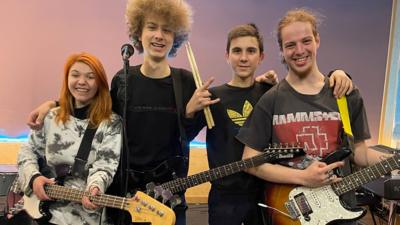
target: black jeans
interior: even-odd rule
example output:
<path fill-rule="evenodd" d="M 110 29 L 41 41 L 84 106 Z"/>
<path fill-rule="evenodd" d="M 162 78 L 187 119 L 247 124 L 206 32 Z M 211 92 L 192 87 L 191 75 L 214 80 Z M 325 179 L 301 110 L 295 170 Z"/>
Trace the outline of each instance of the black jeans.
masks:
<path fill-rule="evenodd" d="M 250 192 L 241 194 L 233 193 L 228 193 L 223 191 L 216 188 L 211 188 L 209 195 L 208 203 L 209 209 L 209 225 L 219 225 L 223 224 L 236 225 L 241 225 L 242 223 L 245 225 L 260 225 L 264 224 L 265 219 L 264 218 L 263 209 L 256 204 L 263 201 L 260 193 L 254 193 Z"/>

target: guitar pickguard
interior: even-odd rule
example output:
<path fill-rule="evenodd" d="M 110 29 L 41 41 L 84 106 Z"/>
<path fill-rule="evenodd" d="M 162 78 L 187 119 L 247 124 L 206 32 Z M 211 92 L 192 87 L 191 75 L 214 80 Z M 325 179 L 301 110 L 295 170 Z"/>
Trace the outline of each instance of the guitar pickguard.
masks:
<path fill-rule="evenodd" d="M 341 202 L 340 199 L 329 185 L 317 188 L 297 187 L 290 185 L 271 185 L 267 189 L 268 196 L 266 200 L 267 205 L 277 210 L 273 211 L 272 216 L 273 225 L 324 225 L 336 220 L 355 220 L 361 217 L 365 214 L 365 210 L 351 210 L 344 207 Z M 278 210 L 288 214 L 288 215 L 278 212 Z"/>

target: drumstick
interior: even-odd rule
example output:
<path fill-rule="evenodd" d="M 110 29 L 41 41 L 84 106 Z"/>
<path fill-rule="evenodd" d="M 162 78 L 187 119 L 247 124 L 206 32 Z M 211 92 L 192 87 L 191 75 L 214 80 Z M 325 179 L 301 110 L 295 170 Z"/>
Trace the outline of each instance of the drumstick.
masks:
<path fill-rule="evenodd" d="M 200 75 L 194 56 L 192 49 L 189 42 L 188 41 L 185 45 L 189 61 L 196 86 L 196 88 L 199 88 L 203 86 Z M 205 116 L 207 124 L 208 129 L 210 129 L 215 126 L 215 125 L 209 106 L 206 106 L 203 111 L 204 111 Z"/>
<path fill-rule="evenodd" d="M 185 45 L 186 47 L 188 57 L 192 70 L 193 75 L 195 82 L 197 88 L 199 88 L 203 85 L 201 80 L 198 68 L 195 60 L 194 55 L 189 42 Z M 215 124 L 209 107 L 208 106 L 204 108 L 204 112 L 206 119 L 208 128 L 211 129 Z"/>

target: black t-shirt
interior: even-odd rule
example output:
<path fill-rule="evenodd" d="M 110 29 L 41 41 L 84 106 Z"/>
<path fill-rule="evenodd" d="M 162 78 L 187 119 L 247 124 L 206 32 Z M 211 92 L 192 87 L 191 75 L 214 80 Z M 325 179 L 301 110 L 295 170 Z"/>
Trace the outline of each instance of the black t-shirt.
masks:
<path fill-rule="evenodd" d="M 207 135 L 206 139 L 207 143 L 208 160 L 210 168 L 221 166 L 237 161 L 241 160 L 243 151 L 244 145 L 235 138 L 241 127 L 252 111 L 259 98 L 268 90 L 272 87 L 271 85 L 256 83 L 252 86 L 247 88 L 234 87 L 227 84 L 209 89 L 213 96 L 221 99 L 220 103 L 210 106 L 216 126 L 207 131 Z M 257 178 L 244 172 L 240 172 L 212 182 L 213 186 L 222 190 L 232 192 L 249 192 L 249 190 L 261 189 L 261 181 Z"/>
<path fill-rule="evenodd" d="M 190 72 L 182 69 L 176 69 L 171 67 L 171 76 L 159 79 L 154 79 L 144 76 L 140 70 L 141 65 L 130 67 L 128 79 L 127 108 L 126 120 L 127 124 L 127 139 L 130 152 L 130 168 L 137 170 L 151 170 L 162 162 L 176 155 L 181 155 L 180 134 L 179 134 L 177 110 L 174 93 L 172 77 L 172 73 L 180 73 L 177 75 L 182 76 L 183 87 L 186 91 L 183 92 L 183 105 L 185 106 L 195 87 Z M 124 76 L 121 71 L 113 78 L 111 90 L 111 95 L 113 99 L 113 110 L 122 116 L 124 101 L 124 90 L 123 86 Z"/>

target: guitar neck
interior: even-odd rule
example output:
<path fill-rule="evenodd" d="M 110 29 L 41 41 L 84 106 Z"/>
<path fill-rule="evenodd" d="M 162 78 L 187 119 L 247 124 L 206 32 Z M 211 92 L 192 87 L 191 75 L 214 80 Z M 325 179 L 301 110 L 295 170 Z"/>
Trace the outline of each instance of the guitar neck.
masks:
<path fill-rule="evenodd" d="M 344 179 L 331 185 L 331 186 L 335 193 L 339 196 L 350 191 L 354 190 L 362 185 L 374 180 L 396 169 L 400 168 L 400 155 L 396 155 L 371 166 L 363 169 L 343 178 Z"/>
<path fill-rule="evenodd" d="M 108 207 L 122 209 L 127 210 L 128 206 L 127 199 L 122 197 L 114 196 L 103 194 L 98 195 L 94 196 L 90 196 L 89 192 L 82 191 L 77 189 L 70 188 L 58 185 L 45 185 L 44 189 L 46 193 L 50 198 L 55 199 L 71 201 L 76 202 L 81 202 L 83 196 L 89 196 L 89 199 L 95 204 L 102 207 Z"/>
<path fill-rule="evenodd" d="M 258 166 L 275 158 L 279 158 L 277 156 L 281 154 L 293 153 L 297 151 L 302 151 L 297 146 L 292 148 L 287 148 L 279 150 L 273 149 L 268 149 L 264 152 L 254 157 L 235 162 L 206 171 L 193 175 L 183 178 L 178 178 L 174 180 L 164 183 L 160 186 L 165 190 L 169 189 L 172 193 L 176 193 L 198 185 L 207 182 L 211 181 L 233 174 L 244 170 L 250 168 Z"/>

